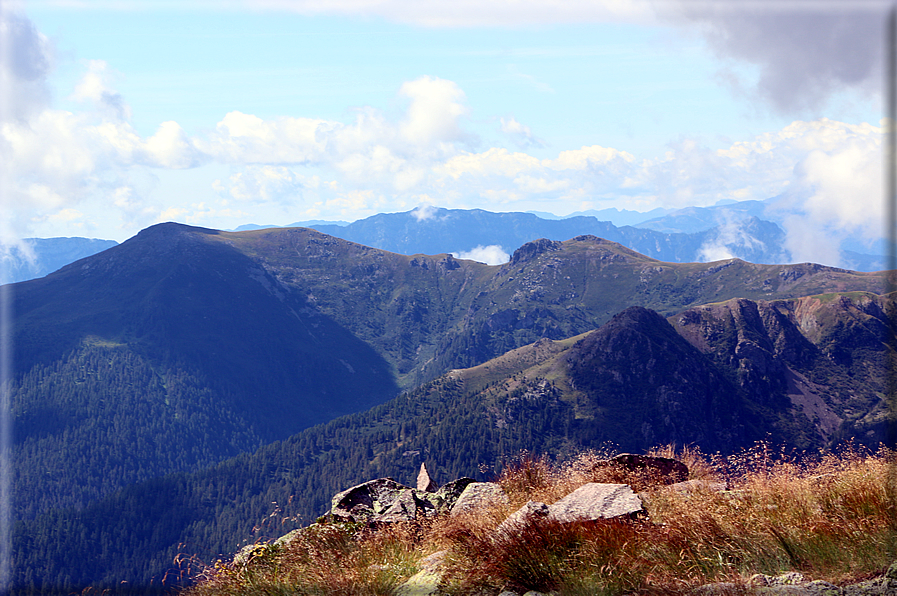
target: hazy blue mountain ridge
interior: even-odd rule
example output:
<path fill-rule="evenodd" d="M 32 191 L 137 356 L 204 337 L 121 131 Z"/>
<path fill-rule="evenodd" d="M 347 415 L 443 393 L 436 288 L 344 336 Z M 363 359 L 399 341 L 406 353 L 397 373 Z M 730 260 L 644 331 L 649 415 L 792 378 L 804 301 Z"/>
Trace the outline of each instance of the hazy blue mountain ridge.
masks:
<path fill-rule="evenodd" d="M 2 265 L 0 269 L 0 283 L 13 283 L 42 277 L 72 262 L 97 253 L 117 245 L 116 241 L 71 237 L 63 238 L 25 238 L 18 244 L 0 246 Z"/>

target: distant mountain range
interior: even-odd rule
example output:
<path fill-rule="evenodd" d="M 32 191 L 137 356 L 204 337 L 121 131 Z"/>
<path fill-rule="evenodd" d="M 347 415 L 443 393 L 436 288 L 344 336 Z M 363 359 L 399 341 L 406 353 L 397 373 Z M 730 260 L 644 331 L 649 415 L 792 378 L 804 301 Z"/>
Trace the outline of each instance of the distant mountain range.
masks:
<path fill-rule="evenodd" d="M 610 210 L 583 212 L 590 214 L 548 219 L 549 214 L 517 213 L 496 213 L 480 210 L 452 210 L 437 208 L 420 208 L 404 213 L 379 214 L 351 223 L 296 222 L 288 227 L 310 227 L 340 238 L 401 254 L 435 254 L 444 252 L 481 259 L 482 247 L 496 246 L 507 255 L 523 243 L 542 238 L 562 241 L 579 235 L 590 234 L 620 243 L 647 256 L 670 262 L 707 262 L 735 257 L 754 263 L 794 263 L 785 249 L 784 217 L 762 201 L 743 201 L 706 208 L 691 207 L 651 217 L 657 210 L 636 217 L 638 212 Z M 849 238 L 842 243 L 841 261 L 855 271 L 879 271 L 885 269 L 884 242 L 880 241 L 873 244 L 883 254 L 866 254 L 867 242 Z M 639 221 L 633 225 L 621 223 Z"/>
<path fill-rule="evenodd" d="M 513 250 L 525 243 L 542 238 L 561 241 L 580 235 L 589 234 L 618 242 L 645 255 L 667 262 L 707 262 L 735 257 L 754 263 L 792 263 L 788 253 L 783 249 L 785 234 L 782 228 L 782 214 L 771 208 L 769 201 L 742 201 L 701 208 L 693 207 L 678 210 L 656 209 L 646 213 L 613 209 L 585 211 L 563 218 L 547 213 L 496 213 L 480 210 L 452 210 L 422 207 L 405 213 L 378 214 L 355 222 L 314 220 L 291 223 L 284 227 L 309 227 L 336 237 L 400 254 L 433 254 L 448 253 L 492 264 L 505 262 Z M 115 241 L 78 238 L 30 238 L 17 245 L 7 246 L 2 256 L 2 282 L 9 283 L 41 277 L 69 263 L 116 245 Z M 868 243 L 848 238 L 842 244 L 841 261 L 856 271 L 881 271 L 887 266 L 883 254 L 866 254 Z M 279 227 L 272 225 L 245 224 L 235 231 L 247 231 Z M 872 245 L 884 253 L 884 244 L 880 241 Z"/>
<path fill-rule="evenodd" d="M 615 242 L 589 235 L 524 243 L 504 265 L 491 266 L 445 254 L 405 255 L 364 246 L 304 227 L 228 232 L 161 223 L 118 245 L 38 279 L 16 284 L 12 399 L 16 536 L 14 552 L 17 585 L 79 590 L 86 583 L 147 582 L 171 565 L 172 552 L 185 538 L 217 553 L 243 540 L 273 493 L 294 495 L 293 513 L 309 514 L 329 488 L 310 473 L 325 463 L 341 469 L 335 481 L 392 471 L 407 453 L 431 451 L 442 471 L 470 470 L 522 448 L 572 448 L 609 440 L 635 450 L 662 441 L 693 442 L 708 449 L 733 450 L 766 433 L 797 448 L 814 448 L 846 436 L 872 441 L 882 434 L 882 368 L 894 317 L 892 297 L 882 297 L 883 275 L 812 265 L 760 265 L 732 259 L 710 263 L 670 263 L 647 257 Z M 456 385 L 467 374 L 490 379 L 486 384 Z M 337 422 L 327 421 L 374 406 L 382 409 Z M 497 214 L 470 212 L 488 222 Z M 481 366 L 478 374 L 450 372 Z"/>

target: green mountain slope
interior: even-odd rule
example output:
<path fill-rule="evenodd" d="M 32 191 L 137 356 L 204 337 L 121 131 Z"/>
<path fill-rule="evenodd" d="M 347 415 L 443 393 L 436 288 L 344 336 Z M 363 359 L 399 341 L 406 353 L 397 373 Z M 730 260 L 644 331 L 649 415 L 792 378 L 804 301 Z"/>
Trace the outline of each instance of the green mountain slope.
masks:
<path fill-rule="evenodd" d="M 739 299 L 692 308 L 667 319 L 641 307 L 627 308 L 598 330 L 562 341 L 541 340 L 470 369 L 453 370 L 438 379 L 367 412 L 342 417 L 192 475 L 176 475 L 131 487 L 80 512 L 56 511 L 17 527 L 16 541 L 30 546 L 16 554 L 19 586 L 44 583 L 70 590 L 92 582 L 112 586 L 124 579 L 141 586 L 154 577 L 157 587 L 179 551 L 206 559 L 229 555 L 247 541 L 280 535 L 324 512 L 330 495 L 363 480 L 386 475 L 411 484 L 422 460 L 441 482 L 461 476 L 489 476 L 521 450 L 559 455 L 612 442 L 624 450 L 638 451 L 662 443 L 695 444 L 707 451 L 731 452 L 762 438 L 800 449 L 812 449 L 849 436 L 868 443 L 884 438 L 885 378 L 882 374 L 895 319 L 894 297 L 855 292 L 767 302 Z M 280 505 L 272 516 L 272 502 Z"/>
<path fill-rule="evenodd" d="M 733 259 L 714 263 L 667 263 L 648 258 L 618 244 L 592 236 L 582 236 L 563 242 L 539 240 L 521 246 L 506 265 L 492 267 L 443 255 L 433 257 L 397 255 L 346 242 L 308 229 L 292 228 L 216 234 L 208 239 L 228 243 L 255 260 L 284 286 L 367 342 L 394 366 L 402 387 L 409 388 L 441 375 L 445 370 L 473 366 L 543 337 L 561 339 L 596 328 L 630 305 L 640 305 L 669 315 L 694 305 L 740 297 L 751 299 L 790 298 L 832 291 L 882 291 L 882 276 L 808 264 L 788 265 L 757 265 Z"/>
<path fill-rule="evenodd" d="M 78 507 L 123 485 L 182 469 L 197 469 L 339 415 L 368 408 L 397 394 L 390 368 L 376 352 L 326 316 L 309 307 L 301 297 L 277 290 L 277 281 L 246 256 L 223 244 L 202 241 L 213 232 L 177 226 L 157 226 L 110 250 L 78 262 L 44 278 L 14 285 L 16 381 L 11 399 L 14 430 L 16 518 L 27 518 L 53 507 Z"/>

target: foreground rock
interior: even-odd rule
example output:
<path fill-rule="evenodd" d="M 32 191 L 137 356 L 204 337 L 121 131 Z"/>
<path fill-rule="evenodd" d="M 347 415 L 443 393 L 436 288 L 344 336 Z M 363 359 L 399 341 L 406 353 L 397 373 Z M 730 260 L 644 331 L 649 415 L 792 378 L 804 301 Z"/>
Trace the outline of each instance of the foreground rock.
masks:
<path fill-rule="evenodd" d="M 421 559 L 419 563 L 420 571 L 397 588 L 394 593 L 397 596 L 433 596 L 439 594 L 439 584 L 443 576 L 443 564 L 447 551 L 439 551 Z"/>
<path fill-rule="evenodd" d="M 530 501 L 511 515 L 496 528 L 494 535 L 496 539 L 506 539 L 519 534 L 529 525 L 544 520 L 556 521 L 562 523 L 589 521 L 622 517 L 631 517 L 644 512 L 642 501 L 628 485 L 591 483 L 584 485 L 550 506 L 538 501 Z"/>
<path fill-rule="evenodd" d="M 577 489 L 562 499 L 549 506 L 549 518 L 562 522 L 589 521 L 636 515 L 644 512 L 642 501 L 633 491 L 630 486 L 623 484 L 611 484 L 589 483 Z"/>
<path fill-rule="evenodd" d="M 536 501 L 529 501 L 522 507 L 511 515 L 496 528 L 494 533 L 497 538 L 507 538 L 518 534 L 530 524 L 536 523 L 540 520 L 548 519 L 550 510 L 548 506 L 544 503 Z"/>

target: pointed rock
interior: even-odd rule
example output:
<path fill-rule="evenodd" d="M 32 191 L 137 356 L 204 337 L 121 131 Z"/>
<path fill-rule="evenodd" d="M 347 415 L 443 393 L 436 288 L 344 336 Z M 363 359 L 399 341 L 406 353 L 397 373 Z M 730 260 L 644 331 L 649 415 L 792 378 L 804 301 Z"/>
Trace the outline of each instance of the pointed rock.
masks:
<path fill-rule="evenodd" d="M 438 487 L 436 483 L 430 477 L 426 468 L 425 463 L 421 463 L 420 471 L 417 478 L 417 490 L 425 492 L 435 492 Z"/>

